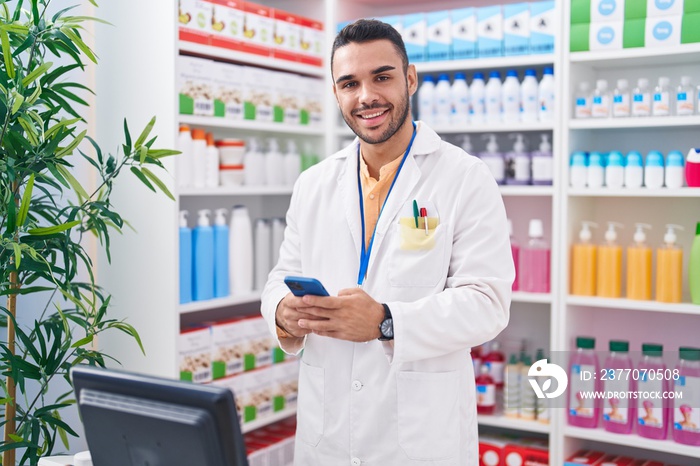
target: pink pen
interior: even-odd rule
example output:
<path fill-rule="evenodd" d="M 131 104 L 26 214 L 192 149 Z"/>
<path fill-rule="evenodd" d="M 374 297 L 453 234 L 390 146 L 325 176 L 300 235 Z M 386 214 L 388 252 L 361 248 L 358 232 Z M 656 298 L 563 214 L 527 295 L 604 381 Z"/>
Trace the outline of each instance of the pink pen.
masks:
<path fill-rule="evenodd" d="M 425 208 L 421 208 L 420 211 L 421 218 L 422 216 L 424 220 L 424 225 L 426 237 L 429 234 L 428 219 L 427 209 Z"/>

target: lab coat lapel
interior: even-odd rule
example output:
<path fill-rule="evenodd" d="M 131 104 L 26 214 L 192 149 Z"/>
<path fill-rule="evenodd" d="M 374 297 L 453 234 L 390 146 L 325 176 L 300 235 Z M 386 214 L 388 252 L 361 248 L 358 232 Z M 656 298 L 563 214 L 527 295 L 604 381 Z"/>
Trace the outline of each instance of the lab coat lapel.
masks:
<path fill-rule="evenodd" d="M 358 264 L 361 251 L 361 223 L 359 211 L 359 195 L 357 177 L 357 140 L 356 143 L 345 149 L 346 153 L 346 160 L 337 178 L 338 184 L 349 229 L 351 233 L 356 250 L 356 256 L 358 259 Z"/>

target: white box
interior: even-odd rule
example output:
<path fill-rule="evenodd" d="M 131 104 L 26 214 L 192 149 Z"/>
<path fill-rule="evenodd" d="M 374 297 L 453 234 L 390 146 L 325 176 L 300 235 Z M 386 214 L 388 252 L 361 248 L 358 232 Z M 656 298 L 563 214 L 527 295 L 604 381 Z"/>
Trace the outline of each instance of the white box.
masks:
<path fill-rule="evenodd" d="M 425 14 L 421 13 L 403 15 L 402 19 L 403 29 L 402 37 L 404 41 L 409 61 L 409 63 L 426 61 L 427 35 L 427 24 Z"/>
<path fill-rule="evenodd" d="M 608 22 L 590 23 L 590 50 L 614 50 L 623 48 L 623 21 L 614 21 Z"/>
<path fill-rule="evenodd" d="M 555 14 L 555 5 L 554 1 L 530 2 L 530 54 L 539 54 L 554 53 L 554 48 L 557 22 Z"/>
<path fill-rule="evenodd" d="M 452 53 L 453 59 L 471 59 L 476 57 L 477 27 L 476 10 L 473 8 L 463 8 L 459 9 L 450 10 L 451 23 L 452 27 Z"/>
<path fill-rule="evenodd" d="M 645 47 L 663 47 L 676 46 L 680 45 L 681 41 L 682 15 L 670 16 L 652 18 L 647 18 L 645 32 Z"/>
<path fill-rule="evenodd" d="M 449 11 L 446 10 L 427 13 L 426 17 L 427 27 L 427 59 L 430 61 L 440 61 L 452 59 L 452 38 L 451 33 L 452 29 Z"/>
<path fill-rule="evenodd" d="M 516 4 L 510 4 L 504 5 L 504 56 L 521 55 L 526 55 L 530 53 L 530 5 L 527 3 L 520 3 Z"/>
<path fill-rule="evenodd" d="M 245 119 L 266 122 L 272 122 L 272 89 L 273 85 L 270 72 L 266 70 L 254 67 L 244 67 L 244 80 L 245 84 L 244 93 L 244 115 Z"/>
<path fill-rule="evenodd" d="M 243 67 L 238 65 L 223 63 L 213 62 L 212 67 L 211 79 L 213 88 L 214 108 L 214 116 L 237 120 L 243 119 Z"/>
<path fill-rule="evenodd" d="M 179 97 L 179 113 L 206 116 L 213 116 L 214 111 L 212 82 L 211 78 L 213 62 L 209 60 L 185 56 L 178 56 L 177 63 L 177 82 Z"/>
<path fill-rule="evenodd" d="M 244 38 L 252 45 L 260 48 L 260 53 L 265 54 L 266 51 L 271 54 L 273 46 L 273 36 L 274 22 L 270 8 L 245 1 Z"/>
<path fill-rule="evenodd" d="M 190 30 L 204 37 L 208 36 L 211 32 L 212 14 L 213 6 L 211 2 L 207 0 L 180 0 L 178 8 L 178 25 L 184 29 Z"/>
<path fill-rule="evenodd" d="M 282 120 L 285 124 L 296 125 L 300 124 L 301 107 L 304 99 L 303 92 L 303 85 L 302 78 L 298 75 L 287 73 L 278 73 L 277 88 L 278 86 L 278 104 L 279 110 L 275 110 L 276 120 L 277 122 L 277 113 L 282 111 Z"/>
<path fill-rule="evenodd" d="M 477 56 L 480 58 L 503 56 L 503 11 L 501 5 L 477 8 Z"/>
<path fill-rule="evenodd" d="M 321 126 L 323 122 L 323 94 L 324 88 L 323 81 L 317 78 L 301 77 L 300 89 L 303 89 L 303 95 L 304 101 L 302 104 L 301 116 L 300 120 L 301 124 L 317 127 Z"/>
<path fill-rule="evenodd" d="M 325 39 L 325 35 L 322 23 L 305 17 L 301 17 L 300 40 L 300 56 L 301 62 L 316 66 L 321 66 L 324 57 L 325 47 L 324 49 Z"/>
<path fill-rule="evenodd" d="M 211 23 L 212 45 L 228 48 L 234 48 L 245 39 L 243 32 L 245 18 L 245 14 L 241 0 L 211 0 L 212 4 L 212 14 Z"/>
<path fill-rule="evenodd" d="M 241 373 L 244 369 L 244 354 L 247 337 L 245 333 L 246 329 L 242 319 L 236 319 L 228 321 L 215 323 L 211 328 L 212 350 L 212 362 L 213 378 L 216 379 L 227 377 Z"/>
<path fill-rule="evenodd" d="M 234 377 L 235 381 L 235 390 L 234 395 L 239 399 L 242 415 L 242 419 L 247 422 L 268 417 L 272 414 L 272 375 L 271 368 L 264 368 L 264 369 L 247 372 Z"/>
<path fill-rule="evenodd" d="M 272 366 L 272 385 L 273 411 L 278 411 L 295 408 L 297 403 L 298 393 L 299 361 L 293 361 L 284 363 L 276 364 Z"/>
<path fill-rule="evenodd" d="M 591 23 L 602 22 L 620 21 L 624 20 L 625 0 L 591 0 Z M 652 2 L 655 0 L 648 0 Z"/>
<path fill-rule="evenodd" d="M 301 24 L 300 17 L 282 10 L 275 9 L 273 13 L 274 19 L 274 30 L 273 39 L 275 52 L 274 53 L 276 57 L 292 61 L 299 61 L 300 46 Z"/>
<path fill-rule="evenodd" d="M 261 317 L 255 317 L 249 319 L 248 335 L 252 351 L 256 358 L 255 367 L 259 368 L 272 365 L 272 351 L 275 346 L 275 341 L 270 331 L 266 321 Z"/>
<path fill-rule="evenodd" d="M 684 0 L 647 0 L 647 20 L 660 17 L 667 16 L 683 15 L 684 11 Z"/>
<path fill-rule="evenodd" d="M 178 338 L 178 362 L 180 379 L 197 383 L 206 383 L 211 382 L 212 378 L 211 361 L 211 351 L 212 345 L 210 327 L 196 327 L 190 329 L 182 330 Z"/>

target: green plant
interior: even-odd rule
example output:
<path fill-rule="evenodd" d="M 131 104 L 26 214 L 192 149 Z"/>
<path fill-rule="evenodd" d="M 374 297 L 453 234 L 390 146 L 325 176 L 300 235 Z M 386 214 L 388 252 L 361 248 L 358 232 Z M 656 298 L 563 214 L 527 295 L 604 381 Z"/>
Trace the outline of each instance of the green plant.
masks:
<path fill-rule="evenodd" d="M 125 141 L 117 155 L 105 154 L 81 127 L 86 122 L 75 108 L 88 106 L 84 98 L 91 90 L 70 78 L 85 69 L 84 56 L 96 64 L 96 56 L 82 38 L 83 23 L 98 19 L 81 16 L 69 16 L 72 6 L 49 15 L 50 0 L 17 1 L 10 7 L 6 1 L 0 0 L 0 114 L 4 116 L 0 130 L 0 294 L 7 297 L 7 307 L 0 306 L 8 337 L 0 342 L 0 370 L 7 380 L 0 381 L 2 402 L 6 409 L 2 419 L 5 435 L 0 445 L 4 466 L 15 465 L 15 451 L 22 451 L 21 464 L 37 464 L 38 458 L 52 452 L 59 437 L 68 449 L 67 436 L 77 434 L 61 417 L 61 410 L 74 403 L 71 391 L 50 399 L 48 389 L 52 382 L 68 376 L 69 369 L 78 363 L 102 365 L 109 356 L 99 351 L 94 337 L 108 330 L 127 332 L 143 349 L 137 332 L 130 324 L 107 317 L 111 297 L 96 284 L 92 269 L 93 263 L 84 246 L 84 235 L 94 234 L 109 256 L 110 232 L 120 232 L 126 223 L 109 202 L 115 180 L 128 169 L 153 191 L 159 190 L 173 198 L 167 188 L 149 167 L 163 168 L 160 158 L 178 153 L 172 150 L 152 148 L 156 137 L 149 139 L 154 118 L 133 142 L 125 120 L 123 129 Z M 32 325 L 17 327 L 17 296 L 35 293 L 46 298 L 47 304 L 41 309 L 20 309 L 35 316 Z M 89 193 L 72 173 L 75 161 L 83 158 L 97 179 L 96 188 Z M 62 65 L 53 65 L 51 57 L 60 57 Z"/>

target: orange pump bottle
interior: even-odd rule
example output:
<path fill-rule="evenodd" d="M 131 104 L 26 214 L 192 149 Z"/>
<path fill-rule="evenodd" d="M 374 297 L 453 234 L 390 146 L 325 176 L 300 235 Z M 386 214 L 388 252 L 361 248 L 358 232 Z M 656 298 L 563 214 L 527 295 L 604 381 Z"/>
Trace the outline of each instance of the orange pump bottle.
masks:
<path fill-rule="evenodd" d="M 591 242 L 592 232 L 591 234 L 590 226 L 597 227 L 596 223 L 588 221 L 583 221 L 579 237 L 580 242 L 573 245 L 571 259 L 572 266 L 571 273 L 571 294 L 582 296 L 596 296 L 596 288 L 597 246 Z"/>
<path fill-rule="evenodd" d="M 652 286 L 652 251 L 646 244 L 646 236 L 644 229 L 651 229 L 650 225 L 642 223 L 635 223 L 636 231 L 633 238 L 634 244 L 627 248 L 627 284 L 626 291 L 628 299 L 641 300 L 651 300 Z"/>
<path fill-rule="evenodd" d="M 680 303 L 682 299 L 683 252 L 676 244 L 676 238 L 675 229 L 683 230 L 683 227 L 673 224 L 666 224 L 667 231 L 664 237 L 664 245 L 657 250 L 656 289 L 656 300 L 660 302 L 675 303 Z"/>
<path fill-rule="evenodd" d="M 608 222 L 608 229 L 605 234 L 605 243 L 599 246 L 598 251 L 597 282 L 596 291 L 598 297 L 615 298 L 621 298 L 622 257 L 622 247 L 616 243 L 617 237 L 617 233 L 614 227 L 623 227 L 622 224 L 615 222 Z"/>

